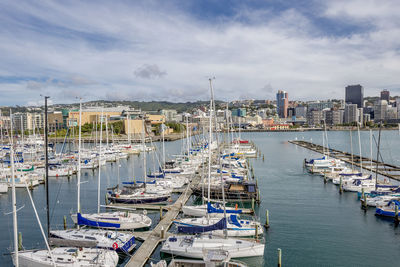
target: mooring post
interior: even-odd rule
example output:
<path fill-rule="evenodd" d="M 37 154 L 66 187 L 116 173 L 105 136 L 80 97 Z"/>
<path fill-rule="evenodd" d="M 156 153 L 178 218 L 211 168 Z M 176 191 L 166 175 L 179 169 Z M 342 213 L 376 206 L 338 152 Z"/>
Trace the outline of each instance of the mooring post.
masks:
<path fill-rule="evenodd" d="M 164 239 L 165 237 L 165 231 L 163 226 L 161 227 L 161 231 L 160 235 L 161 239 Z"/>
<path fill-rule="evenodd" d="M 264 161 L 264 153 L 262 157 L 263 163 Z"/>
<path fill-rule="evenodd" d="M 399 223 L 399 219 L 398 215 L 399 211 L 398 209 L 398 205 L 395 205 L 395 224 L 398 225 Z"/>
<path fill-rule="evenodd" d="M 255 224 L 255 240 L 258 241 L 258 226 L 259 225 Z"/>
<path fill-rule="evenodd" d="M 65 215 L 63 216 L 63 220 L 64 230 L 68 229 L 67 228 L 67 224 L 66 220 L 67 220 Z"/>
<path fill-rule="evenodd" d="M 278 267 L 281 267 L 282 266 L 281 262 L 282 258 L 282 252 L 280 248 L 278 248 Z"/>
<path fill-rule="evenodd" d="M 19 251 L 22 250 L 22 234 L 20 231 L 18 234 L 18 249 Z"/>
<path fill-rule="evenodd" d="M 266 226 L 264 227 L 268 229 L 269 227 L 269 212 L 270 211 L 266 210 L 266 221 L 264 226 Z"/>
<path fill-rule="evenodd" d="M 252 199 L 251 205 L 253 212 L 255 209 L 255 201 L 253 197 Z"/>
<path fill-rule="evenodd" d="M 327 183 L 326 170 L 324 170 L 324 184 L 326 184 Z"/>
<path fill-rule="evenodd" d="M 343 193 L 342 178 L 342 176 L 340 176 L 339 192 L 341 195 Z"/>
<path fill-rule="evenodd" d="M 365 211 L 367 207 L 367 205 L 365 191 L 365 190 L 363 187 L 362 189 L 361 195 L 362 199 L 362 207 Z"/>

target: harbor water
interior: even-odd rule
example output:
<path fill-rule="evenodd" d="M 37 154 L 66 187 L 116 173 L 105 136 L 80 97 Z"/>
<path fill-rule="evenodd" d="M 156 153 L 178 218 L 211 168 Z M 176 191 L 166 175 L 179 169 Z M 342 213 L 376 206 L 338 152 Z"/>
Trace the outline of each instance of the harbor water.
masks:
<path fill-rule="evenodd" d="M 305 173 L 302 166 L 304 158 L 315 158 L 321 155 L 287 142 L 296 139 L 322 144 L 322 132 L 301 132 L 297 133 L 281 132 L 258 132 L 256 133 L 242 133 L 242 138 L 253 141 L 264 156 L 264 160 L 260 157 L 250 160 L 256 176 L 261 194 L 261 203 L 258 210 L 261 222 L 265 222 L 265 211 L 269 209 L 270 227 L 266 234 L 266 249 L 263 260 L 247 262 L 253 266 L 277 266 L 277 249 L 282 248 L 282 266 L 398 266 L 400 261 L 400 231 L 391 220 L 387 220 L 374 216 L 374 208 L 365 212 L 361 209 L 355 193 L 338 194 L 338 187 L 330 183 L 324 184 L 322 177 Z M 76 176 L 69 178 L 50 178 L 50 214 L 52 229 L 63 229 L 63 216 L 67 216 L 68 226 L 73 227 L 69 214 L 76 210 Z M 17 208 L 23 207 L 18 213 L 18 231 L 22 233 L 23 245 L 26 249 L 45 248 L 26 189 L 17 189 Z M 11 214 L 5 215 L 11 211 L 11 189 L 8 193 L 0 195 L 0 224 L 2 228 L 0 235 L 0 266 L 12 266 L 11 257 L 9 253 L 12 246 L 13 227 Z M 81 203 L 82 212 L 95 212 L 97 208 L 97 192 L 98 170 L 82 170 Z M 398 131 L 382 131 L 381 151 L 384 162 L 400 166 L 400 137 Z M 120 161 L 120 181 L 132 181 L 134 175 L 137 180 L 142 180 L 142 156 L 131 155 L 129 159 Z M 118 163 L 108 163 L 102 167 L 101 198 L 103 205 L 106 187 L 115 185 L 118 180 Z M 329 147 L 350 152 L 350 140 L 348 131 L 328 132 Z M 46 230 L 46 219 L 45 210 L 46 202 L 44 185 L 40 186 L 31 191 L 43 225 Z M 172 155 L 179 154 L 181 150 L 182 140 L 166 143 L 167 154 Z M 369 157 L 369 131 L 362 131 L 361 136 L 363 156 Z M 353 152 L 359 154 L 357 131 L 353 133 Z M 154 225 L 159 221 L 159 214 L 149 212 Z M 152 153 L 148 153 L 148 168 L 154 169 Z M 150 257 L 155 261 L 160 259 L 159 249 Z M 376 145 L 373 143 L 373 157 L 376 158 Z M 373 133 L 377 140 L 377 130 Z"/>

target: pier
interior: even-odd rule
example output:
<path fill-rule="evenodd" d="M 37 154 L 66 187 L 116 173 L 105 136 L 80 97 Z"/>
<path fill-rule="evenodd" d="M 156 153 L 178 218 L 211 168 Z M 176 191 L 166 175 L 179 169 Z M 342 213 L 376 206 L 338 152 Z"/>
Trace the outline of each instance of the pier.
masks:
<path fill-rule="evenodd" d="M 126 266 L 131 267 L 135 267 L 144 266 L 149 259 L 160 242 L 164 241 L 167 236 L 166 234 L 172 223 L 179 213 L 182 207 L 188 200 L 191 196 L 192 192 L 189 184 L 186 188 L 185 192 L 181 194 L 174 204 L 168 207 L 168 212 L 160 218 L 160 222 L 158 224 L 153 230 L 146 232 L 141 233 L 139 232 L 135 232 L 133 233 L 138 239 L 145 240 L 144 242 L 130 259 Z"/>
<path fill-rule="evenodd" d="M 333 158 L 339 159 L 345 162 L 361 168 L 361 162 L 362 164 L 362 168 L 369 171 L 377 173 L 381 175 L 395 180 L 400 181 L 400 167 L 372 159 L 372 170 L 371 167 L 371 159 L 367 157 L 360 157 L 360 155 L 353 154 L 353 157 L 350 153 L 326 147 L 306 141 L 292 140 L 288 142 L 302 147 L 322 154 L 325 152 L 329 152 L 329 156 Z M 378 165 L 378 168 L 375 167 Z"/>

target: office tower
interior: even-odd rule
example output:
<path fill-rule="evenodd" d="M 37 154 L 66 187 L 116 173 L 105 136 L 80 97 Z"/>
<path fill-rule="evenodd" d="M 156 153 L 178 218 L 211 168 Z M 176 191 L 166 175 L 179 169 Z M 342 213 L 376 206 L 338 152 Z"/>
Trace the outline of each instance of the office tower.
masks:
<path fill-rule="evenodd" d="M 356 104 L 358 108 L 363 108 L 363 87 L 360 85 L 350 85 L 345 87 L 345 100 L 346 104 Z"/>
<path fill-rule="evenodd" d="M 279 90 L 277 94 L 277 112 L 279 117 L 282 118 L 287 118 L 288 100 L 288 93 L 284 91 L 280 90 Z"/>
<path fill-rule="evenodd" d="M 380 99 L 382 100 L 386 100 L 388 104 L 390 100 L 390 92 L 388 90 L 384 90 L 380 92 Z"/>

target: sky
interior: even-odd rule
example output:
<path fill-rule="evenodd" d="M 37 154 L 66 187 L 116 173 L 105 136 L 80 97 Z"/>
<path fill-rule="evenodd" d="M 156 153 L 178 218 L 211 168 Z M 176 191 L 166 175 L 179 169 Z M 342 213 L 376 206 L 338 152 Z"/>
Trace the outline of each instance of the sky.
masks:
<path fill-rule="evenodd" d="M 232 0 L 108 1 L 104 0 L 88 1 L 20 1 L 2 0 L 0 6 L 0 105 L 41 105 L 43 95 L 50 96 L 52 103 L 74 103 L 81 97 L 84 101 L 97 100 L 122 100 L 186 102 L 209 99 L 209 78 L 213 78 L 216 99 L 227 101 L 241 99 L 274 99 L 278 89 L 288 91 L 290 100 L 307 100 L 344 98 L 344 86 L 351 84 L 360 84 L 364 86 L 364 95 L 377 96 L 382 89 L 389 89 L 392 95 L 400 95 L 400 0 L 282 0 L 246 1 Z"/>

